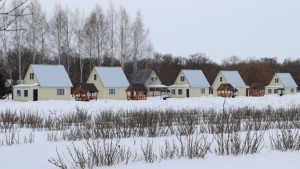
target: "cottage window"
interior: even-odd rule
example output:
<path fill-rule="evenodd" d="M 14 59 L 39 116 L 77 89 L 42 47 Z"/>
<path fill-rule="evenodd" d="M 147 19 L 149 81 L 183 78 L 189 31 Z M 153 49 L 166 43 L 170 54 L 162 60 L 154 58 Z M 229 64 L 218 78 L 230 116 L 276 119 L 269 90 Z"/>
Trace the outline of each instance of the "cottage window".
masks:
<path fill-rule="evenodd" d="M 57 89 L 57 95 L 64 95 L 64 89 Z"/>
<path fill-rule="evenodd" d="M 30 77 L 29 78 L 30 80 L 34 80 L 34 73 L 30 73 L 29 75 Z"/>
<path fill-rule="evenodd" d="M 277 78 L 275 78 L 275 83 L 278 83 L 279 81 L 279 79 Z"/>
<path fill-rule="evenodd" d="M 115 95 L 116 94 L 115 89 L 109 89 L 109 95 Z"/>
<path fill-rule="evenodd" d="M 182 89 L 178 89 L 178 95 L 182 95 Z"/>
<path fill-rule="evenodd" d="M 271 94 L 272 93 L 272 89 L 268 89 L 268 93 Z"/>
<path fill-rule="evenodd" d="M 180 79 L 181 82 L 184 82 L 185 81 L 185 77 L 183 76 L 181 76 Z"/>
<path fill-rule="evenodd" d="M 154 81 L 154 77 L 151 77 L 151 80 Z"/>
<path fill-rule="evenodd" d="M 20 97 L 21 95 L 21 90 L 17 90 L 17 97 Z"/>
<path fill-rule="evenodd" d="M 24 90 L 24 97 L 28 97 L 28 90 Z"/>
<path fill-rule="evenodd" d="M 176 94 L 176 90 L 174 89 L 171 90 L 172 95 L 175 95 Z"/>
<path fill-rule="evenodd" d="M 205 88 L 202 88 L 201 90 L 201 94 L 205 94 Z"/>
<path fill-rule="evenodd" d="M 294 88 L 291 88 L 291 93 L 294 93 Z"/>
<path fill-rule="evenodd" d="M 97 76 L 98 75 L 94 74 L 94 80 L 97 80 Z"/>
<path fill-rule="evenodd" d="M 278 89 L 274 89 L 274 93 L 278 94 L 276 93 L 278 93 Z"/>
<path fill-rule="evenodd" d="M 222 76 L 221 78 L 220 76 L 220 82 L 224 81 L 223 80 Z"/>

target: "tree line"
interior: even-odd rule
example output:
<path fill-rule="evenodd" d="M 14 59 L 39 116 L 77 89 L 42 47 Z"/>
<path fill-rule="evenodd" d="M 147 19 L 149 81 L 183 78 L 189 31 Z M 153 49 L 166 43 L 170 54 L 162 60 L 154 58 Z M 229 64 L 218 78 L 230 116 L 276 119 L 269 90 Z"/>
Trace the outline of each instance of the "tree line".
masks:
<path fill-rule="evenodd" d="M 106 12 L 99 4 L 87 15 L 78 9 L 72 10 L 65 8 L 60 5 L 56 5 L 52 16 L 46 16 L 37 0 L 33 0 L 27 3 L 25 7 L 21 8 L 15 8 L 28 1 L 16 0 L 12 0 L 10 4 L 6 3 L 0 4 L 0 13 L 4 13 L 9 10 L 13 9 L 10 15 L 0 15 L 0 25 L 2 25 L 0 33 L 0 74 L 3 80 L 8 79 L 13 79 L 13 85 L 21 82 L 25 75 L 30 64 L 60 64 L 64 65 L 74 86 L 78 84 L 86 81 L 93 66 L 121 66 L 127 76 L 138 69 L 150 68 L 154 70 L 158 75 L 163 84 L 168 85 L 172 85 L 181 69 L 202 69 L 210 84 L 212 84 L 219 70 L 238 70 L 246 84 L 250 85 L 255 82 L 261 83 L 267 86 L 275 72 L 290 72 L 298 85 L 300 83 L 300 59 L 292 60 L 287 58 L 283 63 L 279 63 L 276 58 L 263 58 L 257 59 L 251 58 L 242 60 L 237 56 L 231 56 L 224 60 L 219 64 L 213 61 L 213 59 L 202 53 L 193 54 L 187 57 L 176 56 L 154 52 L 149 36 L 149 31 L 144 24 L 140 12 L 132 19 L 123 7 L 116 9 L 112 4 Z"/>
<path fill-rule="evenodd" d="M 123 7 L 117 9 L 111 4 L 108 10 L 104 11 L 100 5 L 96 5 L 92 11 L 86 15 L 78 9 L 72 10 L 57 4 L 53 10 L 53 15 L 48 17 L 43 10 L 38 0 L 13 0 L 11 1 L 0 1 L 0 25 L 2 25 L 0 33 L 0 51 L 1 71 L 4 75 L 6 79 L 13 79 L 15 83 L 21 82 L 30 64 L 60 64 L 64 65 L 74 84 L 84 82 L 86 78 L 85 72 L 90 72 L 93 66 L 114 65 L 119 65 L 123 67 L 129 62 L 133 63 L 133 69 L 138 69 L 139 65 L 136 63 L 143 58 L 153 56 L 153 48 L 149 36 L 149 30 L 145 27 L 140 11 L 132 18 Z"/>

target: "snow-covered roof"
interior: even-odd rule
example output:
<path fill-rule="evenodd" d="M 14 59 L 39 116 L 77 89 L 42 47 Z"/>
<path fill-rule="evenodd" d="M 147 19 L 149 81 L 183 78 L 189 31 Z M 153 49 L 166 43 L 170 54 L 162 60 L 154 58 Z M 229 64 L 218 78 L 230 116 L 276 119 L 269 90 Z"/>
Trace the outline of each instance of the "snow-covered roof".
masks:
<path fill-rule="evenodd" d="M 168 86 L 164 85 L 149 85 L 146 87 L 157 88 L 166 88 Z"/>
<path fill-rule="evenodd" d="M 35 75 L 36 76 L 40 86 L 43 87 L 71 87 L 73 86 L 69 77 L 63 65 L 31 65 L 32 68 Z"/>
<path fill-rule="evenodd" d="M 101 80 L 104 87 L 128 87 L 129 85 L 129 83 L 121 67 L 95 67 L 95 69 L 97 73 Z"/>
<path fill-rule="evenodd" d="M 22 88 L 20 87 L 32 87 L 40 85 L 37 83 L 33 83 L 35 84 L 19 84 L 12 87 L 14 87 L 18 88 L 18 87 Z"/>
<path fill-rule="evenodd" d="M 191 86 L 187 84 L 188 85 L 171 85 L 167 87 L 172 88 L 176 88 L 183 87 L 181 88 L 189 87 Z"/>
<path fill-rule="evenodd" d="M 239 71 L 221 71 L 221 72 L 227 83 L 230 83 L 233 87 L 237 88 L 238 87 L 247 87 L 247 85 L 246 85 L 238 72 Z"/>
<path fill-rule="evenodd" d="M 298 87 L 298 86 L 290 74 L 291 73 L 276 73 L 282 83 L 284 87 Z"/>
<path fill-rule="evenodd" d="M 203 70 L 182 70 L 182 71 L 185 76 L 191 87 L 210 87 L 210 85 L 207 80 L 205 76 L 202 71 Z"/>

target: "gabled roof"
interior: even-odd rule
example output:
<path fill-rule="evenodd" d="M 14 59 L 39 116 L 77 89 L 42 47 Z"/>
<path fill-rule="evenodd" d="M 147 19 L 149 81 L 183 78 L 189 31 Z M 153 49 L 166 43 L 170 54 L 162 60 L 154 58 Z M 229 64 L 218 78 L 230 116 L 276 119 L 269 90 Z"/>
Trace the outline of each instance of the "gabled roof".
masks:
<path fill-rule="evenodd" d="M 36 76 L 40 86 L 43 87 L 71 87 L 73 86 L 69 77 L 63 65 L 36 65 L 32 64 L 31 66 L 35 75 Z"/>
<path fill-rule="evenodd" d="M 99 92 L 95 85 L 92 83 L 82 83 L 76 86 L 78 87 L 75 88 L 79 87 L 83 89 L 83 93 L 94 93 Z"/>
<path fill-rule="evenodd" d="M 298 87 L 294 80 L 290 74 L 291 73 L 276 73 L 282 83 L 284 87 Z"/>
<path fill-rule="evenodd" d="M 142 84 L 132 84 L 125 90 L 128 91 L 138 91 L 147 92 L 148 91 L 146 87 Z"/>
<path fill-rule="evenodd" d="M 243 80 L 238 72 L 239 71 L 221 71 L 221 72 L 226 80 L 226 82 L 231 84 L 232 86 L 236 88 L 239 87 L 247 87 Z"/>
<path fill-rule="evenodd" d="M 129 83 L 121 67 L 95 67 L 95 69 L 97 73 L 101 80 L 104 87 L 128 87 L 129 85 Z"/>
<path fill-rule="evenodd" d="M 251 83 L 253 84 L 249 87 L 249 91 L 251 89 L 256 89 L 265 90 L 264 84 L 263 86 L 261 83 Z"/>
<path fill-rule="evenodd" d="M 238 91 L 237 89 L 233 87 L 230 83 L 224 83 L 220 85 L 217 90 L 220 90 L 221 87 L 224 87 L 229 91 L 235 92 Z"/>
<path fill-rule="evenodd" d="M 185 76 L 191 87 L 210 87 L 210 85 L 207 80 L 205 76 L 202 71 L 203 70 L 182 70 L 182 71 Z"/>
<path fill-rule="evenodd" d="M 153 70 L 151 69 L 139 69 L 135 71 L 131 74 L 129 80 L 130 78 L 130 83 L 133 84 L 144 84 L 149 78 L 149 77 L 151 74 Z"/>

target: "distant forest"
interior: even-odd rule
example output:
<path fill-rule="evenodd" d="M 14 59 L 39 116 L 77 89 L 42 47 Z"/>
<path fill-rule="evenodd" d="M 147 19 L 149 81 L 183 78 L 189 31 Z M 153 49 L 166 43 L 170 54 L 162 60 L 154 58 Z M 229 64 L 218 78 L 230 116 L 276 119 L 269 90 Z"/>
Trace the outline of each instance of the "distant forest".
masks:
<path fill-rule="evenodd" d="M 82 11 L 78 10 L 71 10 L 58 5 L 53 10 L 53 16 L 46 16 L 37 0 L 13 0 L 0 2 L 0 45 L 0 73 L 3 79 L 12 79 L 15 85 L 23 79 L 30 64 L 60 64 L 64 65 L 74 86 L 82 82 L 85 83 L 93 66 L 121 66 L 124 70 L 125 74 L 128 76 L 135 70 L 144 68 L 153 69 L 158 75 L 164 85 L 172 85 L 181 69 L 202 69 L 210 84 L 212 84 L 219 70 L 237 70 L 240 74 L 247 85 L 256 82 L 268 85 L 275 72 L 290 72 L 298 85 L 300 84 L 300 59 L 293 60 L 287 59 L 282 63 L 279 63 L 276 58 L 267 58 L 255 59 L 251 58 L 242 60 L 237 56 L 233 56 L 229 57 L 218 64 L 204 53 L 199 53 L 184 57 L 158 53 L 153 48 L 149 36 L 149 31 L 144 24 L 140 13 L 138 12 L 134 18 L 130 17 L 125 9 L 121 7 L 117 9 L 112 5 L 106 12 L 100 6 L 96 6 L 90 13 L 84 15 Z"/>

